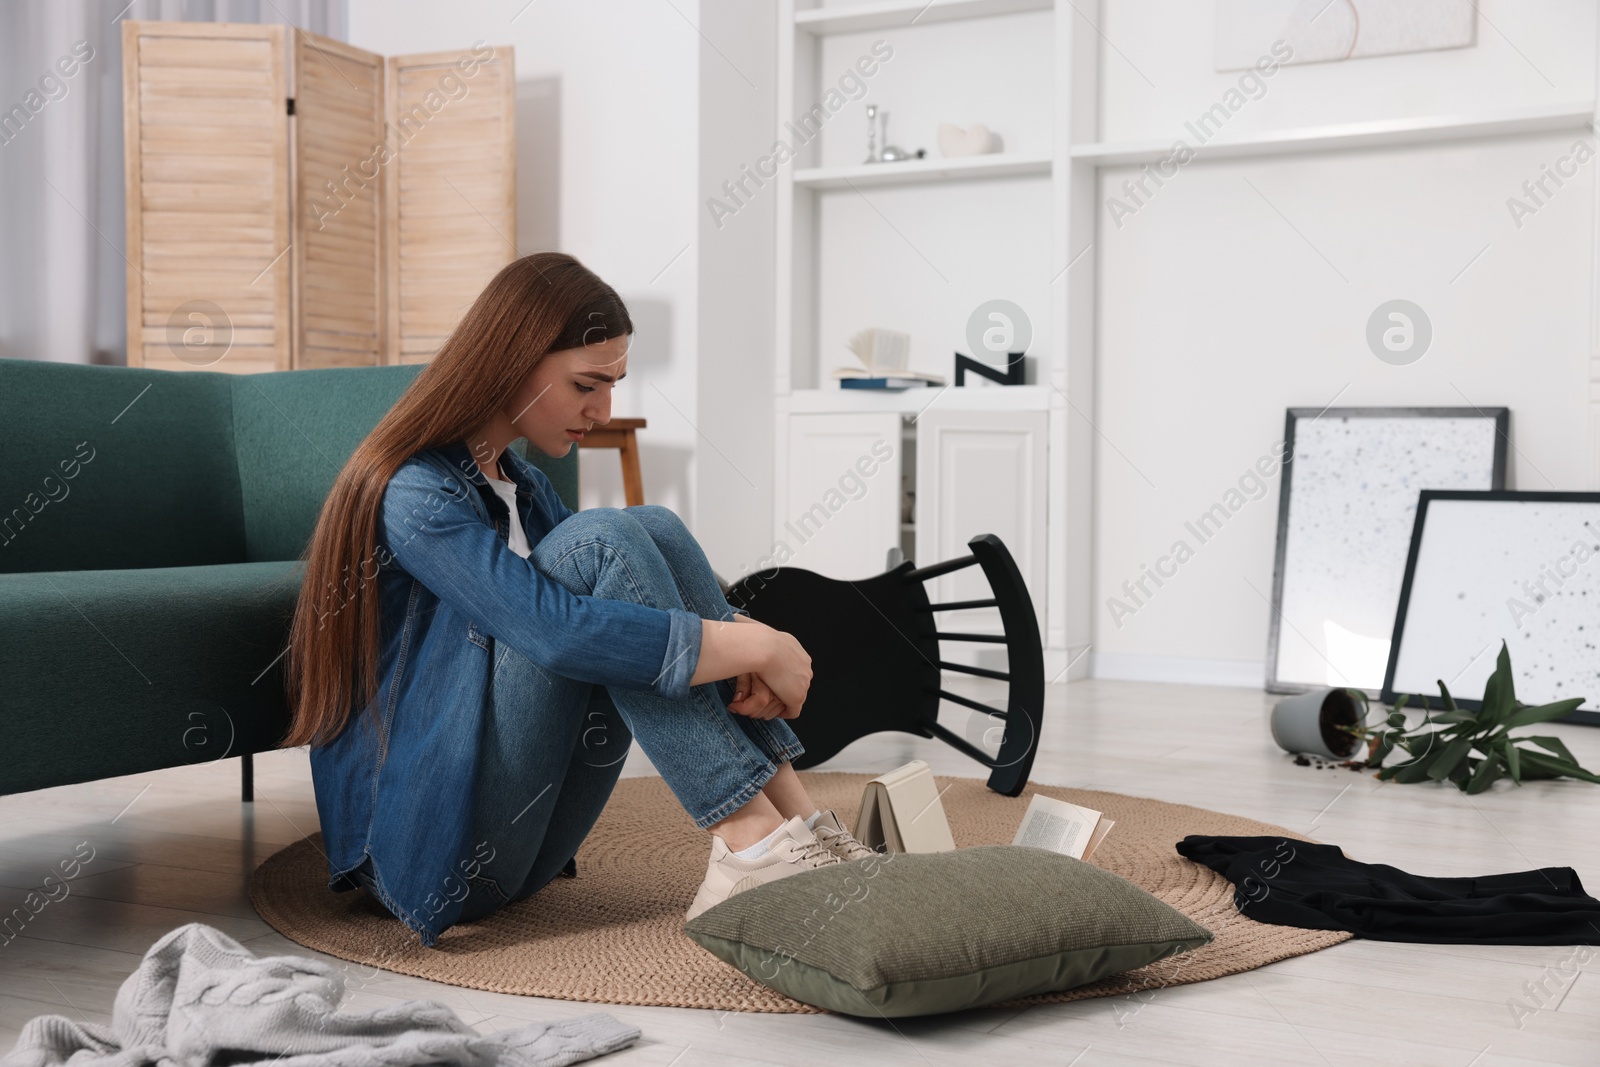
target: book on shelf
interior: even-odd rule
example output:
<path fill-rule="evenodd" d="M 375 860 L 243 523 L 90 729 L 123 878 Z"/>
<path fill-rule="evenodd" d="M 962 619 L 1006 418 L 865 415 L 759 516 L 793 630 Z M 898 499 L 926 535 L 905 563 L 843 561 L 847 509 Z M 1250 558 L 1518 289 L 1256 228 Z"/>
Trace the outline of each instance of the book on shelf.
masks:
<path fill-rule="evenodd" d="M 880 328 L 868 328 L 852 336 L 846 346 L 860 361 L 860 366 L 835 368 L 831 376 L 840 381 L 841 388 L 862 389 L 898 389 L 945 384 L 945 378 L 941 374 L 913 370 L 908 367 L 910 335 L 897 331 Z"/>
<path fill-rule="evenodd" d="M 869 390 L 897 390 L 918 387 L 927 387 L 934 384 L 923 378 L 900 376 L 882 376 L 880 377 L 848 377 L 840 379 L 840 387 L 846 389 Z"/>
<path fill-rule="evenodd" d="M 832 377 L 841 382 L 866 380 L 899 379 L 911 380 L 920 384 L 943 385 L 946 379 L 941 374 L 916 370 L 904 367 L 879 367 L 840 367 L 831 372 Z"/>
<path fill-rule="evenodd" d="M 1035 793 L 1011 844 L 1042 848 L 1082 860 L 1088 861 L 1115 824 L 1098 811 L 1058 800 Z"/>

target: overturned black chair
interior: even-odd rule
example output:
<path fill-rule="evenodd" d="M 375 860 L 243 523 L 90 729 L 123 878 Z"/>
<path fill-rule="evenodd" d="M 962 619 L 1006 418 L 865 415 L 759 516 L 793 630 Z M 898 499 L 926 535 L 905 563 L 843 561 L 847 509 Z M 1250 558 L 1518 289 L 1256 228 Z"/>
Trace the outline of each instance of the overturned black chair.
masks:
<path fill-rule="evenodd" d="M 969 539 L 970 555 L 919 568 L 909 560 L 874 578 L 856 581 L 831 579 L 799 567 L 780 567 L 742 577 L 725 590 L 729 604 L 747 610 L 759 621 L 794 635 L 811 657 L 813 674 L 803 713 L 789 723 L 807 750 L 795 764 L 800 770 L 823 762 L 866 734 L 891 730 L 940 739 L 991 769 L 987 786 L 1002 795 L 1018 796 L 1026 784 L 1039 743 L 1045 689 L 1042 645 L 1033 603 L 1012 556 L 997 535 L 982 534 Z M 994 757 L 936 721 L 941 699 L 986 713 L 1003 724 L 1004 733 Z M 924 581 L 975 564 L 981 566 L 993 594 L 992 598 L 930 603 Z M 940 681 L 944 669 L 1009 682 L 1006 708 L 997 708 L 945 690 Z M 944 661 L 939 648 L 942 641 L 1001 643 L 1007 648 L 1008 668 L 1004 672 Z M 935 627 L 935 612 L 993 606 L 999 610 L 1003 634 L 944 632 Z"/>

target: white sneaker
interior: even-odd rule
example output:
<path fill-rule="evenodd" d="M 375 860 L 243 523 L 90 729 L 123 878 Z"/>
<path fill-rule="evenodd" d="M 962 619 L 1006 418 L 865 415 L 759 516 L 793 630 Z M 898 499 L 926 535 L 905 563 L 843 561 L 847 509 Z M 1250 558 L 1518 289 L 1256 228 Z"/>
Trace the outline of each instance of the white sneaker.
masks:
<path fill-rule="evenodd" d="M 824 809 L 814 825 L 814 836 L 843 862 L 881 854 L 858 840 L 842 824 L 833 809 Z"/>
<path fill-rule="evenodd" d="M 781 827 L 785 831 L 762 857 L 743 859 L 733 853 L 720 836 L 713 835 L 707 874 L 687 913 L 686 919 L 691 920 L 709 908 L 744 890 L 806 870 L 842 862 L 806 826 L 803 819 L 793 816 Z"/>

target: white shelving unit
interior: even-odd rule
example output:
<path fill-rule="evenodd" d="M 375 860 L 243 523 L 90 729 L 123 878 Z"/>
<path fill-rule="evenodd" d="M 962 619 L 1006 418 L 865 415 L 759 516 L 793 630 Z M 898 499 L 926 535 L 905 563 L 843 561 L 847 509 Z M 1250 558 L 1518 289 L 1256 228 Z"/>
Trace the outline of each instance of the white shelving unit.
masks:
<path fill-rule="evenodd" d="M 1211 139 L 1198 150 L 1207 160 L 1361 149 L 1585 128 L 1595 116 L 1594 102 L 1588 100 L 1553 106 L 1515 110 L 1497 114 L 1451 116 L 1421 119 L 1388 120 L 1271 131 L 1244 137 Z M 1089 161 L 1101 166 L 1156 162 L 1172 154 L 1172 139 L 1156 141 L 1075 144 L 1070 151 L 1074 160 Z"/>
<path fill-rule="evenodd" d="M 888 1 L 805 8 L 794 11 L 791 21 L 797 31 L 815 35 L 826 35 L 905 27 L 919 23 L 926 25 L 939 22 L 1047 9 L 1053 7 L 1053 0 L 946 0 L 942 3 L 925 0 L 886 0 Z"/>
<path fill-rule="evenodd" d="M 849 134 L 821 130 L 776 177 L 775 538 L 798 548 L 793 563 L 841 579 L 862 579 L 885 569 L 890 542 L 921 564 L 961 555 L 972 534 L 994 531 L 1007 541 L 1033 592 L 1052 677 L 1066 666 L 1069 629 L 1086 629 L 1069 623 L 1069 385 L 1088 393 L 1092 379 L 1068 372 L 1069 212 L 1072 81 L 1087 74 L 1093 85 L 1093 49 L 1070 77 L 1075 17 L 1070 3 L 1047 0 L 902 0 L 817 6 L 808 0 L 781 0 L 778 19 L 778 126 L 807 114 L 859 50 L 849 34 L 870 34 L 893 45 L 899 98 L 885 73 L 868 80 L 871 100 L 889 109 L 891 143 L 929 147 L 927 159 L 864 164 L 866 130 L 858 108 L 835 119 Z M 1015 244 L 1035 298 L 1018 301 L 1033 319 L 1028 385 L 1005 387 L 969 374 L 963 388 L 954 387 L 953 352 L 972 354 L 952 323 L 987 298 L 1011 299 L 1022 265 L 967 269 L 984 249 Z M 951 305 L 929 344 L 913 348 L 913 365 L 945 375 L 947 385 L 882 393 L 841 389 L 829 372 L 850 362 L 839 332 L 874 325 L 902 329 L 937 299 Z M 894 121 L 917 86 L 949 81 L 975 98 L 976 116 L 1005 138 L 1005 151 L 976 157 L 938 158 L 930 122 L 902 129 Z M 1003 56 L 1018 51 L 1049 64 L 1026 74 L 1048 99 L 1048 107 L 1007 107 L 1004 85 L 1018 80 Z M 869 489 L 853 500 L 828 491 L 878 440 L 894 445 L 891 462 L 867 461 Z M 981 575 L 964 570 L 929 591 L 938 599 L 977 598 Z M 981 610 L 968 619 L 941 618 L 941 626 L 967 631 L 994 627 Z M 862 278 L 842 300 L 836 272 L 843 261 Z M 1000 219 L 987 234 L 961 233 L 962 218 Z M 1087 536 L 1083 537 L 1077 591 L 1088 577 Z M 922 223 L 915 242 L 901 229 L 907 217 Z M 916 495 L 910 522 L 901 512 L 902 493 Z M 921 290 L 896 272 L 925 271 Z M 842 216 L 850 210 L 864 218 L 860 227 Z"/>
<path fill-rule="evenodd" d="M 1035 157 L 1013 156 L 997 153 L 967 158 L 910 160 L 892 164 L 862 164 L 840 167 L 810 168 L 797 171 L 793 179 L 796 186 L 818 189 L 836 189 L 854 186 L 861 187 L 1026 175 L 1049 175 L 1053 160 L 1046 156 Z"/>
<path fill-rule="evenodd" d="M 998 411 L 1049 410 L 1051 388 L 1047 385 L 1028 385 L 1008 387 L 985 385 L 959 388 L 923 387 L 897 391 L 851 390 L 838 388 L 793 390 L 788 397 L 787 411 L 792 414 L 826 412 L 893 411 L 915 419 L 926 411 L 956 410 L 969 411 Z"/>

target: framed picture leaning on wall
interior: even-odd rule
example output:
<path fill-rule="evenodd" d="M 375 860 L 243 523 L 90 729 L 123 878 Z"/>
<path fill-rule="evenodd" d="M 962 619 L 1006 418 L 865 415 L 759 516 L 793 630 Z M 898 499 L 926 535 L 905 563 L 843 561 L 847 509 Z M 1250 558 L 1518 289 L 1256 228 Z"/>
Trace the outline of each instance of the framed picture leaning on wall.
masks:
<path fill-rule="evenodd" d="M 1503 639 L 1513 667 L 1516 698 L 1533 706 L 1581 696 L 1588 699 L 1564 720 L 1600 726 L 1600 497 L 1600 493 L 1522 492 L 1471 492 L 1425 490 L 1421 494 L 1408 553 L 1382 695 L 1390 705 L 1402 694 L 1411 694 L 1410 707 L 1441 707 L 1438 682 L 1443 680 L 1460 707 L 1477 710 Z"/>
<path fill-rule="evenodd" d="M 1294 408 L 1287 411 L 1265 682 L 1268 692 L 1291 693 L 1328 685 L 1359 688 L 1376 697 L 1382 686 L 1419 495 L 1423 490 L 1496 490 L 1504 488 L 1509 422 L 1508 408 L 1373 408 Z"/>

